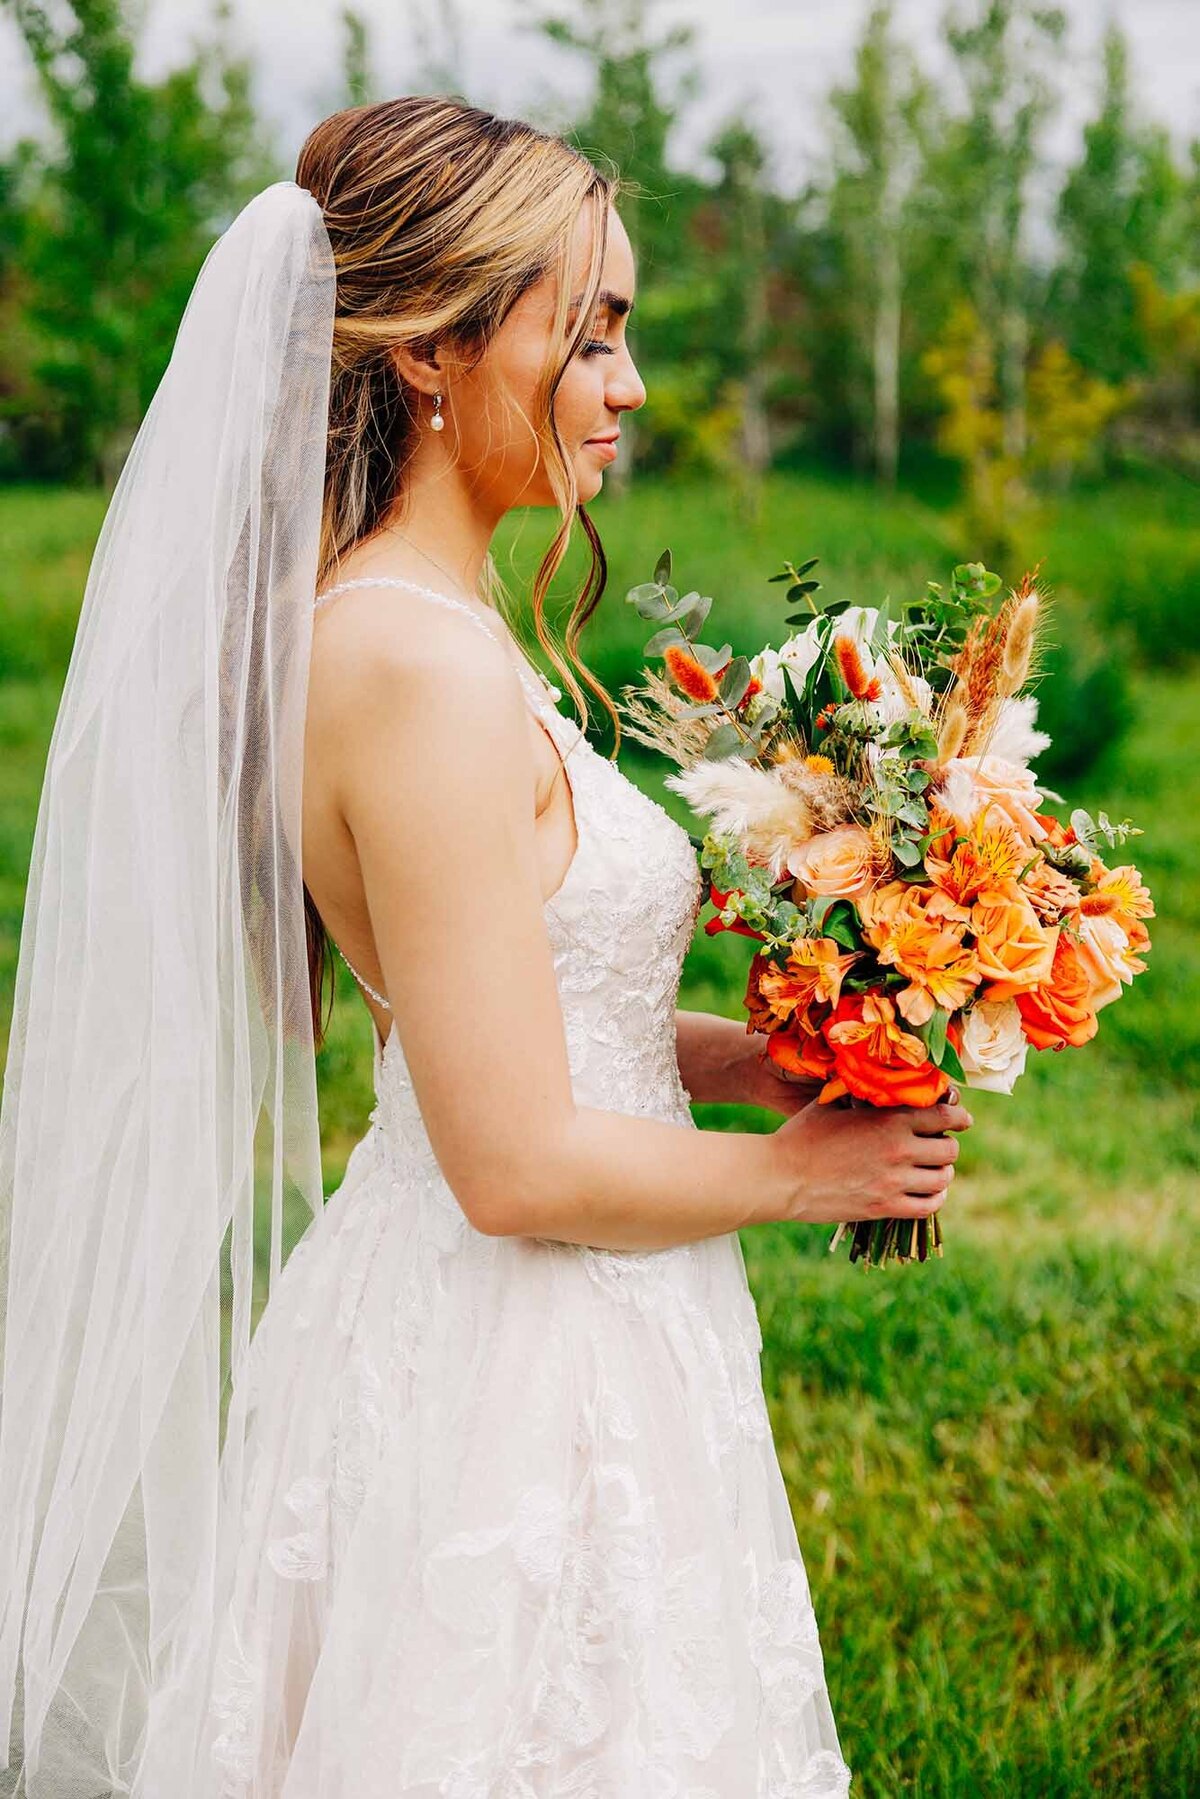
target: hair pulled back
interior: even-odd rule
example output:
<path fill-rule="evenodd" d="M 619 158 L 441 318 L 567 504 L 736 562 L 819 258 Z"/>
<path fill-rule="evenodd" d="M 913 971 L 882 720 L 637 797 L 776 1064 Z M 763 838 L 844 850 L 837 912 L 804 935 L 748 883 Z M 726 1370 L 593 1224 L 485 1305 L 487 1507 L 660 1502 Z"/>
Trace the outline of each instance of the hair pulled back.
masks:
<path fill-rule="evenodd" d="M 579 635 L 602 595 L 607 568 L 597 530 L 580 503 L 572 465 L 553 419 L 553 401 L 563 374 L 588 333 L 604 258 L 608 210 L 620 185 L 561 138 L 448 97 L 410 96 L 340 110 L 315 126 L 300 151 L 295 178 L 321 205 L 336 267 L 336 298 L 318 587 L 335 582 L 341 558 L 391 517 L 403 516 L 405 471 L 417 443 L 418 399 L 399 374 L 392 352 L 397 346 L 448 346 L 467 359 L 482 355 L 520 297 L 544 276 L 557 273 L 557 308 L 550 353 L 536 388 L 531 425 L 559 512 L 559 524 L 534 578 L 530 602 L 536 634 L 586 722 L 587 710 L 576 668 L 612 718 L 618 744 L 621 726 L 610 697 L 579 655 Z M 545 622 L 546 594 L 567 550 L 576 520 L 590 547 L 590 566 L 565 630 L 566 663 Z M 322 1041 L 321 998 L 329 956 L 325 925 L 305 888 L 309 968 L 316 1042 Z M 590 206 L 596 215 L 591 258 L 575 326 L 568 337 L 572 243 L 580 212 Z M 507 597 L 491 556 L 485 563 L 485 598 L 501 607 Z"/>

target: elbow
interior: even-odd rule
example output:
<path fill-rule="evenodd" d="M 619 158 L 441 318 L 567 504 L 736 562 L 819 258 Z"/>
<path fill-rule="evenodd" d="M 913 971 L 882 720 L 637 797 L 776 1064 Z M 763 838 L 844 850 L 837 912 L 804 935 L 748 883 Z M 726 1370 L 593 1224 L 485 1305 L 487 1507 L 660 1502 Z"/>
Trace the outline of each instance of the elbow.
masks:
<path fill-rule="evenodd" d="M 481 1234 L 494 1237 L 553 1235 L 552 1224 L 570 1198 L 571 1188 L 566 1154 L 559 1153 L 549 1132 L 538 1132 L 527 1144 L 521 1156 L 497 1158 L 482 1167 L 478 1161 L 468 1170 L 459 1169 L 449 1183 L 469 1224 Z"/>

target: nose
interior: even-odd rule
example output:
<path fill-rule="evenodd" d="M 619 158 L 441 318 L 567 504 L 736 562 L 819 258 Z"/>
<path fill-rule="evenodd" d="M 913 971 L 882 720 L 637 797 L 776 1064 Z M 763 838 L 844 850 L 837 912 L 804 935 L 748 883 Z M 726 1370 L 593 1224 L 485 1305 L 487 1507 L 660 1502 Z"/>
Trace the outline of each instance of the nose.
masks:
<path fill-rule="evenodd" d="M 624 344 L 620 355 L 614 359 L 606 385 L 605 396 L 608 406 L 615 411 L 635 410 L 644 405 L 647 396 L 646 389 L 627 344 Z"/>

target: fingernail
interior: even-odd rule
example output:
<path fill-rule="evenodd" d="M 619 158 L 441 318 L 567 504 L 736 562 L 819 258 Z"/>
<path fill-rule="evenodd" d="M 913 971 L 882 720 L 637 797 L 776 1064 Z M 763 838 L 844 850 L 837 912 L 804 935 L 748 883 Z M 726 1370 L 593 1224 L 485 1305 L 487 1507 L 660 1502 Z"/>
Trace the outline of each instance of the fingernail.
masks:
<path fill-rule="evenodd" d="M 948 1092 L 947 1097 L 948 1103 L 952 1105 L 958 1105 L 960 1098 L 958 1087 L 951 1086 Z"/>

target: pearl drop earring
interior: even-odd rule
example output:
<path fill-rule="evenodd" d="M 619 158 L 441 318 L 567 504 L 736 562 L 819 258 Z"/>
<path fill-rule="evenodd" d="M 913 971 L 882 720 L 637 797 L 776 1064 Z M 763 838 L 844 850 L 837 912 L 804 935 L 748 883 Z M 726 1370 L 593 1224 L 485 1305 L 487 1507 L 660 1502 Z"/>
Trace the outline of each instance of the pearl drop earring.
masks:
<path fill-rule="evenodd" d="M 440 432 L 445 428 L 445 421 L 441 413 L 443 395 L 439 391 L 435 396 L 435 410 L 430 422 L 430 427 L 433 431 Z"/>

